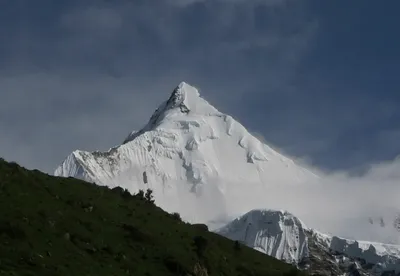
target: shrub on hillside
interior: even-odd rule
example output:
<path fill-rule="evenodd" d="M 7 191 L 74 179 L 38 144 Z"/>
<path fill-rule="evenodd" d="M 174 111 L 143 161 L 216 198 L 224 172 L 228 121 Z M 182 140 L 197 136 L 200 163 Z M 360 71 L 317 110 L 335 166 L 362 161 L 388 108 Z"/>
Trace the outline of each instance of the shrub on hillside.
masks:
<path fill-rule="evenodd" d="M 180 222 L 182 221 L 182 219 L 179 213 L 175 212 L 171 214 L 172 218 Z"/>
<path fill-rule="evenodd" d="M 154 203 L 153 191 L 151 189 L 147 189 L 145 195 L 145 200 L 150 203 Z"/>

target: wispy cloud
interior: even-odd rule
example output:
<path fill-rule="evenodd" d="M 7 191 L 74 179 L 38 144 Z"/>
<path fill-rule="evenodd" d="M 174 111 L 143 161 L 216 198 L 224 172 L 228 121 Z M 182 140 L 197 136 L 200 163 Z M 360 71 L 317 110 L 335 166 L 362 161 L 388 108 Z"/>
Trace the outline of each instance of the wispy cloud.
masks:
<path fill-rule="evenodd" d="M 213 212 L 216 208 L 221 212 L 226 212 L 220 216 L 222 220 L 227 217 L 233 219 L 253 209 L 263 209 L 286 210 L 295 215 L 304 222 L 307 226 L 325 233 L 351 239 L 364 240 L 387 243 L 400 243 L 400 233 L 394 226 L 394 221 L 400 214 L 400 207 L 397 200 L 397 196 L 400 191 L 399 182 L 400 161 L 396 161 L 373 165 L 364 175 L 352 176 L 345 172 L 330 174 L 319 172 L 321 178 L 315 181 L 296 185 L 292 183 L 270 183 L 265 187 L 258 186 L 251 183 L 246 183 L 251 189 L 243 189 L 242 183 L 226 183 L 231 189 L 236 184 L 241 187 L 238 191 L 232 190 L 225 195 L 227 205 L 220 207 L 222 200 L 211 200 L 206 203 L 203 211 L 211 217 L 216 216 Z"/>

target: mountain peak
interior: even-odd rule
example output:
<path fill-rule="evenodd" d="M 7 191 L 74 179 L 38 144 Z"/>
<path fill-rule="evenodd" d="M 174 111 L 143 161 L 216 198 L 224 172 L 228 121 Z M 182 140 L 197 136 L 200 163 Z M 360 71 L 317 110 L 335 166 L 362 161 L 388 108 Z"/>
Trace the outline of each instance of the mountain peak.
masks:
<path fill-rule="evenodd" d="M 254 248 L 259 251 L 290 263 L 298 263 L 305 258 L 309 256 L 309 251 L 307 245 L 307 237 L 304 231 L 308 228 L 296 217 L 290 213 L 282 210 L 258 209 L 249 212 L 237 219 L 236 219 L 216 232 L 233 240 L 238 240 L 249 246 Z"/>
<path fill-rule="evenodd" d="M 200 95 L 198 89 L 193 86 L 189 84 L 184 81 L 183 81 L 175 88 L 174 92 L 176 91 L 180 91 L 182 93 L 192 93 L 194 95 L 199 97 Z"/>
<path fill-rule="evenodd" d="M 182 109 L 183 106 L 185 111 L 180 110 L 183 112 L 187 111 L 186 112 L 190 111 L 190 103 L 196 105 L 196 104 L 200 99 L 200 94 L 198 90 L 194 87 L 185 82 L 181 82 L 173 91 L 165 107 L 168 109 L 179 107 Z M 164 107 L 163 104 L 162 107 Z"/>
<path fill-rule="evenodd" d="M 124 143 L 105 152 L 90 152 L 80 151 L 67 158 L 54 174 L 61 176 L 72 176 L 111 187 L 120 186 L 135 194 L 140 189 L 151 188 L 154 192 L 154 198 L 160 206 L 171 212 L 179 211 L 183 218 L 193 222 L 210 222 L 217 224 L 227 217 L 264 204 L 264 196 L 257 196 L 269 192 L 269 186 L 294 185 L 315 180 L 315 175 L 297 165 L 290 159 L 278 153 L 248 132 L 245 127 L 230 116 L 220 112 L 200 96 L 197 89 L 184 82 L 179 84 L 165 102 L 161 104 L 144 127 L 140 130 L 132 133 L 125 139 Z M 200 211 L 198 206 L 204 206 Z"/>
<path fill-rule="evenodd" d="M 139 131 L 131 132 L 128 137 L 124 140 L 124 144 L 134 139 L 141 134 L 145 132 L 153 129 L 160 125 L 167 117 L 170 120 L 177 119 L 181 120 L 184 115 L 188 120 L 188 116 L 192 117 L 216 115 L 221 113 L 219 111 L 200 96 L 198 89 L 183 81 L 173 90 L 173 91 L 168 100 L 162 103 L 155 111 L 146 125 Z"/>
<path fill-rule="evenodd" d="M 219 113 L 216 109 L 200 96 L 198 89 L 183 81 L 174 89 L 170 97 L 165 104 L 163 103 L 159 108 L 165 111 L 170 110 L 175 108 L 179 108 L 182 114 L 183 113 L 189 114 L 188 113 L 200 115 L 209 115 Z"/>

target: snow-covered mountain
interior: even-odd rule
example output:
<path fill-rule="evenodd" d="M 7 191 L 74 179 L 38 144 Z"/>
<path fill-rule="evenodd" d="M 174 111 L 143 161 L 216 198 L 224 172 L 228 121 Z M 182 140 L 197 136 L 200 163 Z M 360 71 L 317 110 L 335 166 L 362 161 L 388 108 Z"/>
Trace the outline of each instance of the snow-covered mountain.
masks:
<path fill-rule="evenodd" d="M 400 272 L 400 246 L 354 241 L 322 234 L 305 226 L 300 220 L 288 212 L 267 210 L 255 210 L 228 223 L 232 219 L 253 209 L 271 207 L 271 199 L 277 196 L 276 191 L 281 192 L 276 201 L 280 203 L 295 201 L 296 197 L 287 197 L 311 183 L 318 185 L 318 176 L 279 153 L 253 136 L 239 123 L 230 116 L 220 112 L 200 96 L 196 88 L 182 82 L 165 102 L 161 104 L 141 130 L 131 132 L 120 145 L 112 148 L 106 152 L 90 152 L 77 150 L 70 154 L 56 170 L 54 175 L 66 177 L 71 176 L 101 185 L 112 187 L 120 186 L 135 194 L 140 189 L 152 188 L 157 205 L 170 212 L 179 212 L 184 220 L 197 223 L 206 223 L 212 230 L 231 239 L 240 241 L 255 249 L 308 270 L 314 275 L 381 275 L 383 270 L 388 276 L 390 271 Z M 383 227 L 382 219 L 379 219 L 379 227 Z M 400 229 L 398 221 L 394 226 Z M 368 223 L 374 224 L 372 217 Z"/>
<path fill-rule="evenodd" d="M 141 130 L 131 132 L 122 144 L 105 152 L 74 151 L 55 171 L 56 176 L 71 176 L 111 187 L 120 186 L 134 193 L 141 189 L 151 188 L 154 192 L 156 203 L 165 210 L 179 212 L 185 220 L 208 223 L 246 212 L 254 208 L 266 207 L 262 197 L 258 196 L 259 200 L 255 200 L 255 196 L 267 193 L 271 187 L 285 185 L 299 185 L 303 182 L 310 182 L 317 178 L 315 174 L 297 165 L 291 160 L 261 142 L 230 116 L 220 112 L 200 96 L 196 88 L 182 82 L 173 92 L 169 99 L 160 105 L 148 122 Z"/>
<path fill-rule="evenodd" d="M 288 212 L 271 210 L 253 210 L 232 221 L 225 226 L 215 231 L 230 239 L 239 241 L 252 248 L 310 271 L 311 275 L 400 275 L 400 245 L 392 245 L 362 241 L 356 241 L 323 234 L 307 227 L 297 218 Z"/>
<path fill-rule="evenodd" d="M 288 212 L 268 210 L 254 210 L 247 213 L 239 218 L 234 220 L 222 228 L 217 230 L 216 232 L 233 240 L 239 241 L 259 251 L 287 262 L 296 264 L 300 262 L 309 255 L 307 243 L 307 236 L 304 229 L 307 229 L 300 220 Z"/>

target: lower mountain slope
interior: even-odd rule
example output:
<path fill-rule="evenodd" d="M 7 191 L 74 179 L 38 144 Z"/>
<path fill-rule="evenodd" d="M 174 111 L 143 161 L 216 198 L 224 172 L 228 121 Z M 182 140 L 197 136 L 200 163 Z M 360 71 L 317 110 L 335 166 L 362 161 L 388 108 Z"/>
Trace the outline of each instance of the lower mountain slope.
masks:
<path fill-rule="evenodd" d="M 308 227 L 295 216 L 285 211 L 269 210 L 253 210 L 234 220 L 215 232 L 233 240 L 237 240 L 246 245 L 259 251 L 297 266 L 313 275 L 343 275 L 347 276 L 366 275 L 375 275 L 379 276 L 400 275 L 400 245 L 385 244 L 372 242 L 351 240 L 335 236 L 326 235 Z"/>
<path fill-rule="evenodd" d="M 35 170 L 29 171 L 14 163 L 9 163 L 0 159 L 0 275 L 121 275 L 191 275 L 195 276 L 216 275 L 252 275 L 256 276 L 273 275 L 303 275 L 300 271 L 290 265 L 208 231 L 205 225 L 191 225 L 180 220 L 179 215 L 166 213 L 150 201 L 151 197 L 140 195 L 133 196 L 121 188 L 111 189 L 71 178 L 53 177 Z"/>

